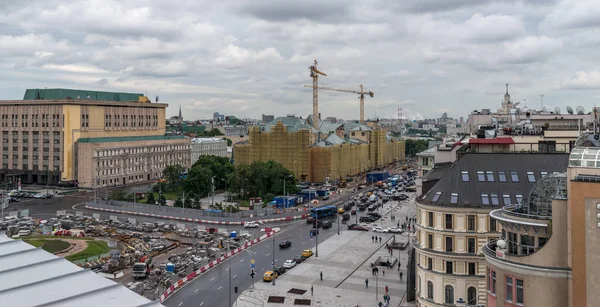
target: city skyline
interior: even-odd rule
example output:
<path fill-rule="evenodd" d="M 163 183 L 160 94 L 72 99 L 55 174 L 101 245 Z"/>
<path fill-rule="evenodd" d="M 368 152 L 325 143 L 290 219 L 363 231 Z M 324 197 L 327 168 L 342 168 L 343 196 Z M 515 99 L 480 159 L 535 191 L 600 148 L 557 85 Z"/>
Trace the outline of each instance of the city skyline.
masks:
<path fill-rule="evenodd" d="M 156 1 L 31 1 L 26 4 L 3 3 L 0 7 L 3 26 L 0 30 L 0 99 L 21 99 L 25 88 L 64 88 L 147 93 L 152 100 L 159 95 L 161 102 L 170 103 L 166 117 L 177 115 L 180 105 L 186 118 L 211 118 L 213 112 L 256 118 L 263 114 L 308 116 L 311 112 L 312 100 L 311 90 L 302 87 L 311 81 L 308 69 L 314 58 L 329 76 L 321 78 L 319 85 L 356 90 L 361 83 L 376 94 L 365 100 L 365 116 L 395 118 L 399 107 L 407 119 L 437 118 L 444 112 L 456 119 L 476 109 L 496 109 L 499 105 L 507 82 L 514 101 L 526 101 L 530 108 L 539 109 L 543 94 L 544 104 L 552 108 L 581 105 L 588 111 L 600 99 L 600 71 L 589 64 L 597 57 L 594 53 L 600 41 L 594 34 L 600 25 L 596 18 L 600 9 L 594 1 L 480 1 L 473 5 L 470 1 L 402 1 L 382 1 L 279 2 L 259 1 L 226 1 L 218 3 L 199 1 L 181 1 L 167 4 Z M 324 115 L 357 120 L 359 109 L 357 95 L 321 91 L 319 110 Z"/>

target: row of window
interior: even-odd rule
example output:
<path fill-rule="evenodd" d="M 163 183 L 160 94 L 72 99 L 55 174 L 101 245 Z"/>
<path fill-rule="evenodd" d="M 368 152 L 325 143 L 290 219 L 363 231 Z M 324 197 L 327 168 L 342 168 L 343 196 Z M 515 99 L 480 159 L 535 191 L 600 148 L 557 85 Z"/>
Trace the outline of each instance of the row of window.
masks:
<path fill-rule="evenodd" d="M 105 115 L 105 127 L 154 127 L 158 126 L 158 116 L 156 115 L 119 115 Z M 82 122 L 86 122 L 89 126 L 89 118 L 83 118 L 88 115 L 82 115 Z"/>
<path fill-rule="evenodd" d="M 444 289 L 444 304 L 450 304 L 454 305 L 456 303 L 454 299 L 454 288 L 450 285 L 446 285 Z M 477 295 L 475 287 L 469 287 L 467 290 L 467 305 L 477 305 Z M 427 298 L 434 300 L 434 286 L 432 281 L 428 281 L 427 286 Z"/>
<path fill-rule="evenodd" d="M 454 218 L 453 214 L 446 213 L 444 216 L 444 229 L 449 230 L 454 230 L 455 225 L 454 224 Z M 477 231 L 477 215 L 467 215 L 467 231 Z M 431 228 L 435 228 L 435 216 L 434 212 L 430 211 L 427 214 L 427 226 Z M 497 231 L 497 221 L 493 218 L 489 216 L 489 231 Z"/>
<path fill-rule="evenodd" d="M 184 150 L 189 149 L 189 145 L 170 145 L 166 146 L 159 146 L 143 148 L 118 149 L 110 150 L 99 150 L 95 152 L 95 156 L 100 157 L 105 157 L 121 155 L 126 153 L 129 154 L 133 154 L 155 152 L 162 152 L 178 150 Z"/>
<path fill-rule="evenodd" d="M 29 170 L 29 165 L 27 164 L 22 164 L 22 168 L 19 168 L 19 164 L 13 163 L 11 169 L 16 170 Z M 40 167 L 36 164 L 32 165 L 32 171 L 38 171 Z M 9 164 L 3 161 L 2 168 L 3 169 L 9 169 Z M 52 169 L 55 171 L 60 171 L 60 165 L 54 165 Z M 44 171 L 48 171 L 48 169 L 47 162 L 44 162 L 43 169 Z"/>
<path fill-rule="evenodd" d="M 42 114 L 40 122 L 39 118 L 39 114 L 35 114 L 31 115 L 31 121 L 29 121 L 29 114 L 22 114 L 20 118 L 17 114 L 12 114 L 10 120 L 10 127 L 28 127 L 30 122 L 32 127 L 39 127 L 41 123 L 41 127 L 49 127 L 49 122 L 50 114 Z M 60 127 L 60 121 L 62 117 L 62 119 L 64 124 L 64 118 L 59 114 L 52 114 L 52 127 Z M 0 119 L 0 127 L 9 127 L 9 115 L 2 115 Z"/>
<path fill-rule="evenodd" d="M 442 249 L 447 252 L 455 252 L 454 245 L 454 236 L 444 236 L 444 245 Z M 473 237 L 468 237 L 466 242 L 467 246 L 466 251 L 468 253 L 475 254 L 477 251 L 477 238 Z M 435 249 L 434 239 L 434 235 L 430 233 L 427 233 L 427 242 L 426 247 L 430 249 Z"/>
<path fill-rule="evenodd" d="M 524 281 L 515 277 L 511 276 L 505 276 L 505 281 L 506 289 L 504 302 L 510 302 L 520 304 L 524 304 Z M 496 271 L 488 268 L 487 271 L 486 281 L 487 287 L 487 291 L 491 294 L 495 296 L 496 292 L 497 280 Z"/>
<path fill-rule="evenodd" d="M 478 182 L 496 182 L 496 175 L 498 182 L 507 182 L 507 175 L 510 175 L 511 182 L 515 183 L 519 183 L 520 179 L 517 171 L 511 171 L 507 172 L 503 171 L 497 171 L 496 173 L 493 171 L 477 171 L 477 178 Z M 527 171 L 527 178 L 528 182 L 532 183 L 536 183 L 536 174 L 532 171 Z M 469 182 L 470 180 L 469 171 L 461 171 L 462 182 Z M 540 171 L 540 179 L 549 174 L 549 173 L 545 171 Z"/>
<path fill-rule="evenodd" d="M 454 274 L 455 272 L 455 262 L 451 261 L 443 261 L 443 265 L 442 272 L 444 272 L 447 274 Z M 473 262 L 466 262 L 466 272 L 464 272 L 470 276 L 474 276 L 477 275 L 477 263 Z M 434 268 L 433 264 L 434 258 L 429 257 L 425 256 L 426 264 L 428 265 L 424 268 L 433 272 Z M 420 262 L 419 265 L 421 265 Z M 461 273 L 460 271 L 459 274 Z"/>

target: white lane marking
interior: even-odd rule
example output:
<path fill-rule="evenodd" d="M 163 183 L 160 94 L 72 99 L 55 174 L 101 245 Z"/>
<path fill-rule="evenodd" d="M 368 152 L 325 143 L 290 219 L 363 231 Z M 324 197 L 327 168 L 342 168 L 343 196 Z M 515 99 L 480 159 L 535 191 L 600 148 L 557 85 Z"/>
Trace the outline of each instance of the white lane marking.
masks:
<path fill-rule="evenodd" d="M 232 277 L 232 278 L 236 278 L 237 276 L 237 274 Z"/>
<path fill-rule="evenodd" d="M 183 303 L 184 302 L 180 302 L 178 305 L 178 307 L 182 305 Z"/>
<path fill-rule="evenodd" d="M 201 302 L 200 305 L 201 306 L 205 303 L 203 302 Z"/>
<path fill-rule="evenodd" d="M 199 288 L 195 290 L 194 293 L 197 293 L 200 289 Z"/>
<path fill-rule="evenodd" d="M 210 281 L 212 281 L 216 278 L 214 276 Z"/>
<path fill-rule="evenodd" d="M 229 271 L 230 268 L 227 268 L 226 271 Z"/>
<path fill-rule="evenodd" d="M 267 248 L 270 246 L 268 245 L 264 246 Z"/>
<path fill-rule="evenodd" d="M 302 244 L 305 244 L 307 242 L 302 242 Z"/>
<path fill-rule="evenodd" d="M 155 294 L 157 294 L 159 290 L 158 288 L 155 292 Z"/>
<path fill-rule="evenodd" d="M 294 248 L 292 248 L 292 251 L 296 249 Z"/>
<path fill-rule="evenodd" d="M 243 262 L 244 260 L 245 259 L 241 259 L 240 262 Z"/>
<path fill-rule="evenodd" d="M 269 256 L 270 254 L 271 253 L 267 253 L 266 256 Z"/>
<path fill-rule="evenodd" d="M 219 286 L 217 290 L 219 290 L 224 286 Z"/>
<path fill-rule="evenodd" d="M 277 260 L 279 259 L 275 259 L 275 262 L 279 261 Z"/>

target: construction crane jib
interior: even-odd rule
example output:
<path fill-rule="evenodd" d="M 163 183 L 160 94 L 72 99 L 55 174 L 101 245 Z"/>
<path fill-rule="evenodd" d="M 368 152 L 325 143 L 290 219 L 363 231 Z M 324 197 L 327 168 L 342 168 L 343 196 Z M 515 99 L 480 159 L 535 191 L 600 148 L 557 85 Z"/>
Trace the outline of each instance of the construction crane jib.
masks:
<path fill-rule="evenodd" d="M 316 58 L 313 65 L 309 67 L 310 71 L 310 75 L 313 80 L 313 86 L 311 86 L 313 89 L 313 112 L 312 116 L 314 128 L 318 130 L 319 129 L 319 125 L 318 102 L 318 75 L 328 76 L 318 68 Z"/>
<path fill-rule="evenodd" d="M 370 97 L 374 97 L 374 92 L 370 91 L 366 91 L 363 86 L 364 85 L 359 85 L 360 89 L 360 91 L 347 90 L 324 87 L 315 86 L 313 81 L 313 86 L 308 85 L 304 85 L 304 87 L 311 88 L 313 88 L 313 97 L 317 89 L 318 89 L 341 92 L 358 94 L 360 99 L 360 122 L 364 124 L 364 97 L 365 95 L 369 95 Z"/>

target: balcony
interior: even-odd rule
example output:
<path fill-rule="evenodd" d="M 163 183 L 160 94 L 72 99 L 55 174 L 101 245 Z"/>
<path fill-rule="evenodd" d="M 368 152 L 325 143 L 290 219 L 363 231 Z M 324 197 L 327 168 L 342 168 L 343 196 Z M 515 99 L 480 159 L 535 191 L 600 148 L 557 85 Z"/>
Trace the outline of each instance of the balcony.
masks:
<path fill-rule="evenodd" d="M 545 214 L 531 214 L 531 212 L 527 213 L 527 211 L 520 205 L 508 205 L 500 209 L 494 210 L 490 212 L 490 216 L 502 222 L 521 225 L 526 226 L 547 228 L 548 229 L 552 219 L 551 215 Z"/>

